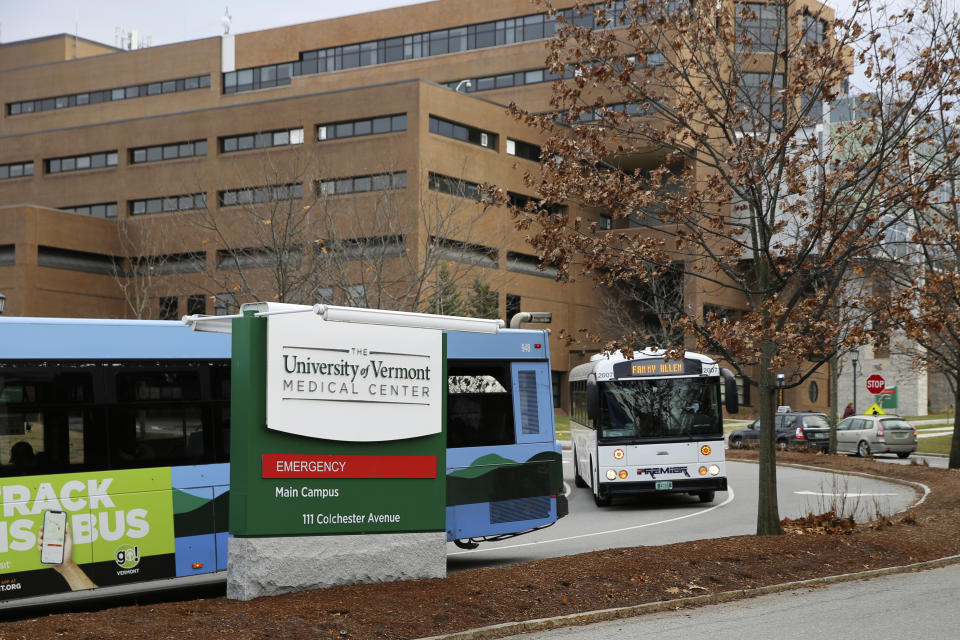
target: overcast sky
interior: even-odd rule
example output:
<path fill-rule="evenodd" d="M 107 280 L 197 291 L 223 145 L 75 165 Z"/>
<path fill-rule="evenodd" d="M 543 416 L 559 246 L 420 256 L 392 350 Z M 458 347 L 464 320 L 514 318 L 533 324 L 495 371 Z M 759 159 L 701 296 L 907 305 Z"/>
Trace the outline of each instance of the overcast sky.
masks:
<path fill-rule="evenodd" d="M 240 33 L 319 20 L 391 7 L 420 3 L 425 0 L 238 0 L 83 0 L 0 0 L 0 42 L 6 43 L 60 33 L 67 33 L 114 46 L 116 28 L 121 27 L 128 31 L 135 30 L 143 37 L 151 37 L 154 46 L 221 35 L 223 31 L 223 17 L 227 6 L 232 17 L 231 33 Z"/>

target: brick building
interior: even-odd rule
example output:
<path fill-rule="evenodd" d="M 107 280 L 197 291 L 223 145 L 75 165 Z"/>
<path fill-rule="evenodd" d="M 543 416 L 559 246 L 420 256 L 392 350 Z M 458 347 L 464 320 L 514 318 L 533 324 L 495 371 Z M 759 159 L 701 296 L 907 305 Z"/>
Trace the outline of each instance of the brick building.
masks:
<path fill-rule="evenodd" d="M 523 181 L 523 171 L 536 171 L 540 135 L 512 118 L 504 107 L 514 101 L 532 111 L 549 111 L 552 75 L 545 69 L 545 41 L 553 32 L 553 21 L 535 5 L 513 0 L 442 0 L 318 22 L 129 51 L 63 35 L 0 45 L 0 141 L 0 291 L 7 296 L 6 314 L 31 316 L 125 317 L 139 307 L 144 318 L 227 312 L 250 291 L 269 299 L 272 279 L 250 213 L 260 205 L 293 213 L 299 208 L 324 211 L 335 228 L 312 232 L 318 247 L 328 246 L 333 233 L 358 256 L 375 246 L 385 265 L 399 265 L 403 256 L 422 266 L 430 251 L 446 263 L 464 266 L 461 290 L 478 275 L 496 291 L 501 318 L 520 311 L 552 311 L 554 383 L 590 353 L 571 349 L 556 339 L 559 330 L 598 329 L 598 297 L 591 281 L 557 282 L 550 270 L 538 270 L 536 257 L 504 207 L 484 212 L 471 196 L 482 183 L 498 184 L 517 202 L 533 195 Z M 376 305 L 364 269 L 354 265 L 330 280 L 314 283 L 312 300 L 284 298 L 289 301 Z M 115 263 L 150 270 L 157 277 L 131 294 L 115 275 Z M 688 287 L 684 294 L 688 307 L 700 313 L 705 306 L 737 306 Z M 377 285 L 396 294 L 413 271 L 388 266 Z M 827 406 L 825 376 L 818 396 L 797 388 L 798 407 Z M 137 253 L 164 257 L 155 264 L 130 263 Z M 601 212 L 577 211 L 589 221 L 612 224 Z M 558 406 L 567 404 L 561 384 L 555 384 Z M 426 310 L 430 295 L 418 299 L 419 310 Z M 388 217 L 398 222 L 385 231 L 382 222 Z M 363 222 L 354 230 L 345 220 Z"/>

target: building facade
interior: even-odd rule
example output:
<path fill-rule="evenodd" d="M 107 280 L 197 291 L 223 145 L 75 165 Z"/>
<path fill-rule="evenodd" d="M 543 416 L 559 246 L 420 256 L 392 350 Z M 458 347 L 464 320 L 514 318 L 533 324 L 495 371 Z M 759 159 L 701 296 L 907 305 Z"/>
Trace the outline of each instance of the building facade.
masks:
<path fill-rule="evenodd" d="M 227 313 L 250 297 L 431 310 L 441 289 L 437 265 L 443 263 L 464 296 L 477 279 L 495 290 L 501 318 L 522 311 L 552 312 L 551 346 L 557 406 L 566 406 L 564 373 L 596 351 L 595 345 L 570 347 L 558 339 L 560 329 L 602 332 L 600 307 L 605 304 L 589 280 L 558 281 L 551 269 L 543 269 L 506 208 L 476 202 L 482 184 L 498 184 L 515 204 L 535 195 L 524 182 L 524 172 L 536 173 L 542 138 L 506 112 L 512 101 L 533 112 L 549 111 L 553 76 L 545 66 L 545 42 L 554 32 L 554 21 L 534 4 L 492 0 L 480 6 L 466 0 L 442 0 L 325 21 L 127 51 L 65 35 L 0 45 L 0 141 L 0 291 L 7 296 L 6 314 L 28 316 L 177 317 L 193 313 Z M 788 392 L 787 400 L 797 408 L 826 408 L 826 378 L 818 376 L 819 394 L 802 387 Z M 689 288 L 683 293 L 693 311 L 738 305 Z M 587 221 L 612 226 L 601 211 L 577 211 Z M 435 286 L 411 293 L 411 283 L 429 272 Z M 282 240 L 280 229 L 299 229 L 297 238 Z M 289 258 L 294 274 L 276 274 Z M 311 269 L 302 265 L 322 257 Z"/>

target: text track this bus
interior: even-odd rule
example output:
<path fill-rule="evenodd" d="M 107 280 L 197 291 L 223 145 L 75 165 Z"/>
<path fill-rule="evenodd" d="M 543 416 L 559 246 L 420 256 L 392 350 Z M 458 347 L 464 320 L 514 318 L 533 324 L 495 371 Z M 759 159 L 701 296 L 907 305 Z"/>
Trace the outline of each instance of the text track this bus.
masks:
<path fill-rule="evenodd" d="M 0 608 L 225 580 L 228 535 L 231 335 L 196 331 L 181 322 L 0 317 Z M 468 547 L 549 526 L 568 512 L 562 484 L 560 445 L 555 441 L 547 332 L 503 329 L 493 334 L 447 331 L 447 539 Z M 44 522 L 65 524 L 58 540 L 42 529 Z"/>
<path fill-rule="evenodd" d="M 727 412 L 737 412 L 737 391 L 734 375 L 706 356 L 686 351 L 683 360 L 665 360 L 663 350 L 634 351 L 634 359 L 627 359 L 618 351 L 611 355 L 597 354 L 589 362 L 573 368 L 570 374 L 571 412 L 571 439 L 574 452 L 575 482 L 578 487 L 591 487 L 597 506 L 605 506 L 616 495 L 663 493 L 687 493 L 698 496 L 701 502 L 712 502 L 716 491 L 727 491 L 720 386 L 724 382 Z"/>

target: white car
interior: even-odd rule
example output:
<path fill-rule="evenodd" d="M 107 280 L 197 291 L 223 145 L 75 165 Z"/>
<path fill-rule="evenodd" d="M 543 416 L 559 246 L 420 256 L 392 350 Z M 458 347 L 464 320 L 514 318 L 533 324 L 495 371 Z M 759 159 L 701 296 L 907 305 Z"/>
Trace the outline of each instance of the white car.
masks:
<path fill-rule="evenodd" d="M 883 415 L 859 415 L 846 418 L 837 425 L 837 452 L 858 455 L 862 457 L 878 453 L 894 453 L 901 458 L 906 458 L 917 449 L 917 437 L 915 428 L 900 417 Z"/>

